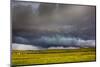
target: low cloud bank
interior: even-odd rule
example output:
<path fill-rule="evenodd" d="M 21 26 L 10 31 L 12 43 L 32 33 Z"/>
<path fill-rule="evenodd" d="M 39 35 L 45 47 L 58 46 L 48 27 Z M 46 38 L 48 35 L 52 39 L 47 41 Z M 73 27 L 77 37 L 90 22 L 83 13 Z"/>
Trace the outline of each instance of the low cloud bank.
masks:
<path fill-rule="evenodd" d="M 62 46 L 54 47 L 44 48 L 36 46 L 30 45 L 21 44 L 13 43 L 12 45 L 12 49 L 15 50 L 39 50 L 52 49 L 79 49 L 79 47 L 60 47 Z"/>

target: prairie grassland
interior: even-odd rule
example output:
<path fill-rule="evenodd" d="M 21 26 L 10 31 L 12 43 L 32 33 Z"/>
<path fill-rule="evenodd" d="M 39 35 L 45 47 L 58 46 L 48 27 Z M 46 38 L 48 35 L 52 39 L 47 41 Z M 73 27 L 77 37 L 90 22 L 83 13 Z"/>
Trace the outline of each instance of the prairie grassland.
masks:
<path fill-rule="evenodd" d="M 82 48 L 78 49 L 59 49 L 45 50 L 13 50 L 12 53 L 12 65 L 16 65 L 14 66 L 19 65 L 31 65 L 46 64 L 59 63 L 63 63 L 78 62 L 82 62 L 87 61 L 85 62 L 90 61 L 95 61 L 96 59 L 96 54 L 95 50 L 96 52 L 95 48 Z"/>

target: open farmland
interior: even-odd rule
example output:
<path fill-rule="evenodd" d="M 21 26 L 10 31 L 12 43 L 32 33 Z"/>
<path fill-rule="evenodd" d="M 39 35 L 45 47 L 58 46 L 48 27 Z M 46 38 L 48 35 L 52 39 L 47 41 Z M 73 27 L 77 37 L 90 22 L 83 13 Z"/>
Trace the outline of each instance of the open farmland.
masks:
<path fill-rule="evenodd" d="M 43 50 L 13 50 L 12 53 L 12 65 L 18 66 L 19 65 L 31 65 L 46 64 L 59 63 L 63 63 L 78 62 L 82 62 L 87 61 L 85 62 L 90 61 L 95 61 L 96 59 L 96 54 L 95 50 L 96 52 L 95 48 L 81 48 L 79 49 L 57 49 Z"/>

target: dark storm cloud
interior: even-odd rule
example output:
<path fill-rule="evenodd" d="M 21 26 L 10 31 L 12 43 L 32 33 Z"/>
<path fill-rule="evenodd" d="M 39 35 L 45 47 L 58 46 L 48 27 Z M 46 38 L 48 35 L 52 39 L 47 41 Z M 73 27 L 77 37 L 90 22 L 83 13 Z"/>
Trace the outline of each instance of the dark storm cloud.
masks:
<path fill-rule="evenodd" d="M 13 43 L 24 44 L 28 44 L 32 46 L 38 46 L 39 48 L 39 49 L 52 47 L 53 46 L 72 47 L 95 47 L 95 38 L 96 34 L 95 29 L 95 25 L 96 21 L 95 16 L 95 6 L 90 6 L 74 5 L 66 4 L 68 5 L 62 4 L 58 4 L 44 3 L 26 2 L 13 1 L 11 7 L 12 5 L 12 24 L 13 32 L 12 30 L 13 36 Z M 26 33 L 27 31 L 27 35 Z M 20 34 L 17 34 L 18 33 Z"/>

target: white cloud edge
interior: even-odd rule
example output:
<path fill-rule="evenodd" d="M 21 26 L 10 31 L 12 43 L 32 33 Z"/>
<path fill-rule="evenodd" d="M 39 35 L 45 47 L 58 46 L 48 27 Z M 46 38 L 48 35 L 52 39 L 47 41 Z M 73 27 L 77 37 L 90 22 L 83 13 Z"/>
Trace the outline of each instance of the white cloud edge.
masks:
<path fill-rule="evenodd" d="M 21 44 L 13 43 L 12 46 L 12 50 L 39 50 L 39 47 L 34 46 L 30 45 Z"/>

